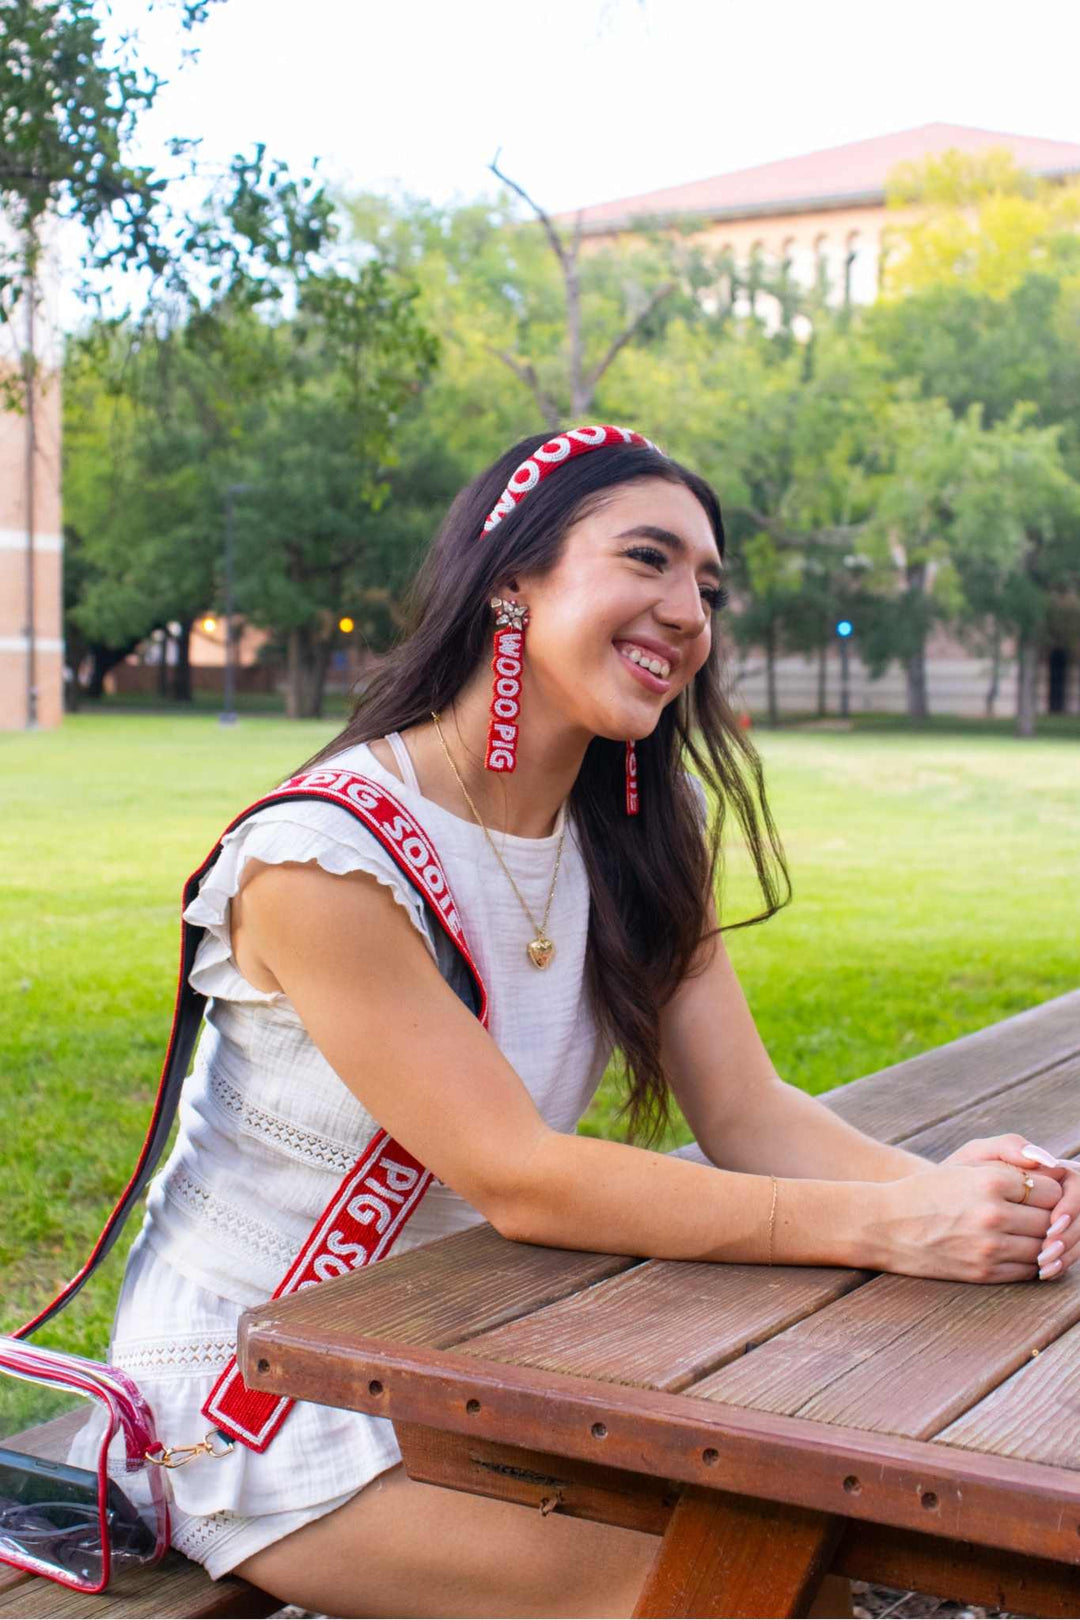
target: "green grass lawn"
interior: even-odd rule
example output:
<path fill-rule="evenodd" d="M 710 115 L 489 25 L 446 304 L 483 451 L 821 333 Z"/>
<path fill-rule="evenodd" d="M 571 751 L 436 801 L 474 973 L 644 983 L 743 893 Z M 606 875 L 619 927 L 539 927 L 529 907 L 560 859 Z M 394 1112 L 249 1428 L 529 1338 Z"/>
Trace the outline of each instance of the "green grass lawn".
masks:
<path fill-rule="evenodd" d="M 57 732 L 0 735 L 0 1143 L 0 1328 L 11 1328 L 44 1302 L 82 1261 L 136 1159 L 164 1053 L 175 989 L 180 887 L 230 818 L 335 734 L 339 720 L 299 724 L 254 717 L 224 729 L 211 717 L 89 713 L 69 718 Z M 1023 744 L 999 733 L 961 727 L 912 734 L 901 727 L 869 725 L 846 733 L 804 731 L 756 732 L 796 890 L 793 904 L 768 924 L 728 934 L 728 946 L 773 1059 L 786 1079 L 817 1093 L 1076 987 L 1080 749 L 1067 730 Z M 120 1251 L 43 1341 L 100 1356 L 122 1266 Z M 585 1127 L 600 1134 L 610 1129 L 616 1100 L 606 1083 Z M 749 898 L 744 873 L 735 869 L 726 908 L 732 919 Z"/>

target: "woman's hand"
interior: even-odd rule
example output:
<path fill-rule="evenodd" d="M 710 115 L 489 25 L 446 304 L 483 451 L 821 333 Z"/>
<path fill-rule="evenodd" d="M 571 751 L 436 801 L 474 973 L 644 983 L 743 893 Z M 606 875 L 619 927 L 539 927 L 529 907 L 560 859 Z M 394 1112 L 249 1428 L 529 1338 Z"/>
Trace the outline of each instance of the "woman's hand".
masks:
<path fill-rule="evenodd" d="M 1080 1255 L 1080 1166 L 1061 1160 L 1016 1132 L 994 1137 L 969 1141 L 944 1160 L 944 1164 L 976 1165 L 1002 1162 L 1031 1173 L 1038 1167 L 1039 1179 L 1052 1178 L 1057 1184 L 1057 1196 L 1049 1208 L 1045 1243 L 1039 1254 L 1040 1278 L 1061 1277 Z M 1033 1188 L 1027 1208 L 1035 1202 L 1035 1193 Z"/>
<path fill-rule="evenodd" d="M 1029 1163 L 1017 1167 L 995 1156 L 985 1163 L 945 1162 L 875 1187 L 876 1215 L 872 1222 L 876 1250 L 880 1256 L 874 1268 L 902 1274 L 977 1283 L 1007 1283 L 1035 1279 L 1039 1269 L 1038 1255 L 1045 1250 L 1049 1213 L 1059 1200 L 1060 1182 Z M 1026 1202 L 1021 1202 L 1024 1174 L 1030 1174 L 1034 1184 Z"/>

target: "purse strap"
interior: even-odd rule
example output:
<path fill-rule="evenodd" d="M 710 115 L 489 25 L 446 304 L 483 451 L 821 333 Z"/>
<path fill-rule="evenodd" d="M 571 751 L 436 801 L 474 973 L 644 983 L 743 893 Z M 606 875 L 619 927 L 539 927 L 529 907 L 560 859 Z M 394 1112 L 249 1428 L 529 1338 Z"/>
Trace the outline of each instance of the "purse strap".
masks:
<path fill-rule="evenodd" d="M 208 999 L 189 984 L 189 975 L 205 929 L 186 921 L 182 914 L 195 897 L 200 883 L 221 852 L 224 838 L 266 805 L 313 799 L 341 806 L 374 836 L 420 895 L 438 925 L 452 942 L 468 971 L 472 1010 L 486 1029 L 488 1025 L 488 994 L 466 940 L 459 912 L 432 841 L 415 818 L 385 786 L 354 772 L 324 767 L 300 772 L 235 817 L 185 884 L 181 903 L 180 965 L 171 1033 L 150 1122 L 133 1174 L 106 1222 L 86 1262 L 47 1306 L 10 1337 L 25 1339 L 65 1308 L 104 1261 L 161 1160 L 179 1103 Z M 366 1192 L 385 1205 L 387 1189 L 393 1192 L 395 1166 L 410 1174 L 415 1169 L 424 1179 L 402 1218 L 393 1220 L 393 1238 L 416 1207 L 431 1178 L 419 1163 L 382 1130 L 366 1145 L 356 1164 L 347 1174 L 275 1295 L 322 1279 L 314 1268 L 321 1251 L 316 1240 L 321 1229 L 328 1236 L 327 1217 L 347 1190 L 346 1207 Z M 376 1238 L 392 1238 L 387 1230 L 379 1227 L 383 1212 L 372 1204 L 356 1204 L 360 1226 L 374 1225 Z M 374 1170 L 381 1177 L 377 1191 L 363 1185 Z M 369 1258 L 379 1258 L 390 1243 L 374 1243 Z M 390 1169 L 379 1163 L 389 1156 Z M 400 1217 L 401 1204 L 391 1206 Z"/>

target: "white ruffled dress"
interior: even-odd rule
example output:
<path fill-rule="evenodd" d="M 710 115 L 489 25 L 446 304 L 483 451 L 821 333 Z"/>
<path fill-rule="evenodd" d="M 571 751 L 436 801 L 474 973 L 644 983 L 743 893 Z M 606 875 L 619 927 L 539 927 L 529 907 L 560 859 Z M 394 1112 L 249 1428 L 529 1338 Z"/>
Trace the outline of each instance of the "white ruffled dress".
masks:
<path fill-rule="evenodd" d="M 114 1325 L 110 1358 L 133 1375 L 155 1412 L 159 1437 L 168 1445 L 190 1445 L 208 1431 L 200 1408 L 233 1353 L 239 1314 L 271 1296 L 321 1210 L 378 1125 L 315 1047 L 286 996 L 259 991 L 241 976 L 230 950 L 229 909 L 250 861 L 316 863 L 331 873 L 367 871 L 405 908 L 452 984 L 460 985 L 461 963 L 389 855 L 347 811 L 312 800 L 269 806 L 232 831 L 184 916 L 206 930 L 189 976 L 194 987 L 211 997 L 191 1076 L 184 1086 L 176 1146 L 151 1185 L 144 1224 L 129 1257 Z M 423 797 L 404 744 L 395 733 L 388 739 L 405 781 L 382 766 L 365 743 L 337 755 L 334 763 L 373 777 L 402 799 L 434 840 L 490 999 L 490 1033 L 553 1129 L 572 1133 L 594 1094 L 609 1056 L 589 1008 L 583 979 L 589 908 L 587 876 L 570 817 L 548 928 L 558 953 L 542 974 L 525 957 L 530 926 L 480 827 Z M 221 1461 L 201 1457 L 173 1473 L 173 1544 L 218 1577 L 272 1541 L 339 1506 L 401 1457 L 389 1421 L 301 1401 L 263 1455 L 238 1445 Z M 552 835 L 539 839 L 494 834 L 534 917 L 543 915 L 565 808 Z M 481 1215 L 448 1187 L 436 1181 L 394 1247 L 395 1254 L 479 1222 Z"/>

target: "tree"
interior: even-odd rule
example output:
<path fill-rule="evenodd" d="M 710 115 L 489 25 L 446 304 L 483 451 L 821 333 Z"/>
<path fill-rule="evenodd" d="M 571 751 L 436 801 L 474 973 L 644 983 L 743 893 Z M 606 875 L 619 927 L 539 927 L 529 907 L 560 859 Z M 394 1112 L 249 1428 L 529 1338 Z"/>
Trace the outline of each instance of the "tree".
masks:
<path fill-rule="evenodd" d="M 415 199 L 396 204 L 364 194 L 348 202 L 357 256 L 378 251 L 419 281 L 421 314 L 444 339 L 444 361 L 426 404 L 443 425 L 448 444 L 466 453 L 470 466 L 490 458 L 492 446 L 543 428 L 550 430 L 594 413 L 629 349 L 653 337 L 676 290 L 669 240 L 657 238 L 585 250 L 580 230 L 567 231 L 494 164 L 493 171 L 508 189 L 496 200 L 442 209 Z M 535 217 L 523 221 L 515 209 L 523 200 Z"/>
<path fill-rule="evenodd" d="M 281 330 L 293 358 L 285 384 L 252 412 L 242 454 L 249 489 L 238 526 L 237 597 L 248 617 L 281 635 L 288 649 L 287 714 L 296 719 L 320 714 L 326 673 L 342 608 L 361 601 L 370 609 L 387 604 L 387 578 L 399 572 L 369 520 L 390 493 L 385 473 L 394 460 L 393 439 L 398 416 L 436 362 L 438 343 L 419 317 L 415 289 L 374 258 L 352 275 L 336 272 L 310 279 L 301 290 L 298 317 Z"/>
<path fill-rule="evenodd" d="M 1034 735 L 1038 668 L 1056 622 L 1080 588 L 1080 483 L 1071 475 L 1061 451 L 1061 427 L 1035 427 L 1033 406 L 1019 402 L 1007 419 L 982 432 L 978 406 L 973 406 L 963 426 L 970 440 L 965 479 L 956 496 L 951 548 L 972 618 L 982 611 L 993 623 L 1015 637 L 1018 657 L 1017 736 Z"/>
<path fill-rule="evenodd" d="M 1080 186 L 1045 182 L 1022 173 L 1002 154 L 976 160 L 954 155 L 908 174 L 894 193 L 895 201 L 919 200 L 924 219 L 892 231 L 894 254 L 886 284 L 888 299 L 868 312 L 865 323 L 886 371 L 893 379 L 911 378 L 925 398 L 940 397 L 963 420 L 977 407 L 981 423 L 1002 433 L 982 454 L 1005 454 L 1005 443 L 1026 445 L 1021 462 L 1037 461 L 1045 496 L 1080 473 Z M 1029 478 L 1024 486 L 1035 507 L 1027 566 L 1014 576 L 1005 570 L 990 538 L 1005 524 L 1017 545 L 1011 494 L 997 484 L 997 465 L 980 492 L 967 485 L 967 498 L 985 508 L 982 531 L 969 534 L 958 559 L 962 631 L 988 652 L 993 667 L 988 704 L 996 693 L 1006 638 L 1015 638 L 1018 663 L 1018 730 L 1031 735 L 1039 659 L 1049 650 L 1051 626 L 1062 621 L 1080 577 L 1080 528 L 1069 515 L 1067 498 L 1052 498 L 1053 519 L 1040 509 Z M 1030 438 L 1030 428 L 1057 428 L 1054 451 Z M 1020 464 L 1008 456 L 1005 478 L 1011 478 Z M 978 461 L 979 452 L 969 432 L 969 448 Z"/>
<path fill-rule="evenodd" d="M 242 302 L 191 313 L 181 326 L 162 329 L 151 320 L 96 323 L 68 346 L 65 374 L 65 502 L 69 524 L 79 540 L 79 592 L 67 611 L 68 630 L 96 648 L 90 696 L 100 696 L 102 676 L 116 659 L 151 634 L 178 622 L 171 697 L 190 701 L 189 641 L 193 621 L 213 600 L 221 567 L 223 493 L 232 476 L 245 417 L 256 399 L 282 375 L 285 359 L 277 332 Z"/>
<path fill-rule="evenodd" d="M 139 59 L 135 36 L 125 36 L 112 51 L 102 32 L 103 0 L 0 0 L 4 50 L 0 60 L 0 204 L 14 226 L 17 239 L 0 254 L 0 321 L 9 319 L 21 298 L 33 295 L 42 224 L 49 215 L 72 223 L 84 233 L 82 294 L 95 296 L 94 275 L 118 269 L 145 272 L 154 286 L 191 300 L 201 279 L 213 296 L 242 284 L 261 298 L 273 287 L 276 273 L 304 262 L 326 239 L 330 226 L 330 202 L 313 177 L 292 180 L 285 165 L 268 159 L 264 146 L 233 158 L 224 177 L 211 186 L 213 205 L 189 210 L 176 207 L 174 181 L 200 174 L 196 142 L 178 135 L 169 143 L 177 173 L 161 174 L 128 158 L 141 117 L 153 106 L 164 80 Z M 185 31 L 204 21 L 213 0 L 173 0 Z"/>
<path fill-rule="evenodd" d="M 639 289 L 635 308 L 589 362 L 586 355 L 586 333 L 583 321 L 583 275 L 588 267 L 581 262 L 582 220 L 579 214 L 570 235 L 559 229 L 547 211 L 528 194 L 522 186 L 499 169 L 497 156 L 490 166 L 492 173 L 531 209 L 557 264 L 562 281 L 565 307 L 566 370 L 565 391 L 546 388 L 526 345 L 523 352 L 499 349 L 499 358 L 531 391 L 547 427 L 555 431 L 565 419 L 562 401 L 568 394 L 569 418 L 578 423 L 588 417 L 600 382 L 622 350 L 646 327 L 652 315 L 675 288 L 674 280 L 664 280 L 649 290 Z M 609 265 L 599 256 L 592 265 L 593 271 L 605 271 Z"/>
<path fill-rule="evenodd" d="M 1003 300 L 1035 271 L 1076 272 L 1080 267 L 1080 182 L 1043 180 L 1018 168 L 1011 154 L 1004 148 L 971 155 L 952 150 L 913 164 L 899 164 L 888 179 L 886 200 L 893 211 L 917 208 L 917 218 L 888 226 L 884 246 L 883 293 L 888 300 L 946 286 Z"/>

